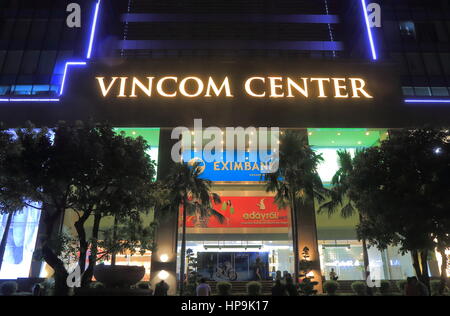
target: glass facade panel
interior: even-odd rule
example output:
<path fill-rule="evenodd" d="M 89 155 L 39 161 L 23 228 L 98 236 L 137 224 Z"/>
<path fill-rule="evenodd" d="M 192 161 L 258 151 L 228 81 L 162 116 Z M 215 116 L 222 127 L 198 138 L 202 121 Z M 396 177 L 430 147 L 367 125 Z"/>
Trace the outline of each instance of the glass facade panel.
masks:
<path fill-rule="evenodd" d="M 40 217 L 40 211 L 32 207 L 28 207 L 14 215 L 12 223 L 8 233 L 8 238 L 4 257 L 0 274 L 0 279 L 14 279 L 28 277 L 29 275 L 32 258 L 36 243 Z M 0 236 L 3 236 L 7 221 L 8 215 L 0 215 Z"/>

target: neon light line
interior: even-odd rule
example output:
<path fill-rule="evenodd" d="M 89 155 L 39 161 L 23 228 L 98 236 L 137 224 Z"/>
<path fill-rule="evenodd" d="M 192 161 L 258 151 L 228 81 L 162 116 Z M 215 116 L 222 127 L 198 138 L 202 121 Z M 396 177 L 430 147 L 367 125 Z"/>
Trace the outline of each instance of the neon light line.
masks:
<path fill-rule="evenodd" d="M 366 27 L 371 50 L 372 58 L 373 60 L 377 60 L 378 59 L 374 41 L 371 29 L 368 15 L 366 2 L 365 0 L 361 0 L 361 3 L 365 20 Z"/>
<path fill-rule="evenodd" d="M 48 98 L 46 99 L 37 99 L 33 98 L 27 99 L 17 99 L 13 98 L 11 99 L 0 99 L 0 102 L 59 102 L 60 100 L 59 98 L 53 99 Z"/>
<path fill-rule="evenodd" d="M 66 62 L 64 72 L 62 81 L 60 90 L 59 95 L 61 95 L 63 94 L 66 81 L 66 78 L 69 66 L 82 66 L 86 65 L 86 62 L 82 61 L 78 61 L 80 62 Z"/>
<path fill-rule="evenodd" d="M 101 0 L 98 0 L 97 4 L 96 4 L 93 22 L 91 28 L 90 37 L 87 54 L 85 58 L 90 59 L 91 57 L 93 47 L 94 37 L 95 39 L 96 28 L 98 17 L 99 9 Z"/>
<path fill-rule="evenodd" d="M 450 99 L 405 99 L 404 102 L 407 103 L 450 103 Z"/>
<path fill-rule="evenodd" d="M 98 19 L 99 11 L 101 0 L 96 3 L 95 10 L 93 20 L 91 28 L 88 48 L 86 58 L 89 59 L 91 58 L 95 36 Z M 68 67 L 72 66 L 84 66 L 88 63 L 84 61 L 69 61 L 65 64 L 63 76 L 59 93 L 60 97 L 63 94 L 65 85 L 67 80 Z M 27 99 L 1 98 L 0 102 L 58 102 L 61 100 L 58 98 L 46 98 L 32 99 L 34 98 Z"/>

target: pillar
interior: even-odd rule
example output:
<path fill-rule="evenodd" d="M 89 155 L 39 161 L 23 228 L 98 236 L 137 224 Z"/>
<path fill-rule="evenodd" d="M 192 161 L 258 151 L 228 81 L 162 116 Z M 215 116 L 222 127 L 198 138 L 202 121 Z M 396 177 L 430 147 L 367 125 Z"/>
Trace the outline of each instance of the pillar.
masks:
<path fill-rule="evenodd" d="M 317 234 L 316 213 L 314 199 L 313 195 L 310 193 L 303 203 L 299 203 L 296 210 L 297 214 L 297 230 L 298 234 L 297 241 L 299 256 L 301 261 L 303 258 L 302 254 L 305 247 L 309 248 L 309 259 L 312 263 L 312 272 L 314 275 L 313 280 L 319 283 L 316 287 L 319 293 L 322 293 L 322 276 L 320 264 L 320 258 Z M 305 140 L 307 141 L 307 131 L 304 129 Z"/>
<path fill-rule="evenodd" d="M 157 249 L 152 253 L 151 264 L 150 282 L 153 288 L 159 282 L 163 279 L 167 282 L 170 287 L 169 291 L 169 295 L 175 295 L 177 291 L 177 273 L 176 269 L 177 261 L 177 235 L 178 213 L 177 211 L 164 212 L 160 210 L 156 210 L 155 214 L 155 218 L 159 223 L 156 233 L 156 241 Z M 158 158 L 158 169 L 157 176 L 158 180 L 164 179 L 173 163 L 171 157 L 171 149 L 175 141 L 171 140 L 171 129 L 161 129 L 160 136 Z"/>

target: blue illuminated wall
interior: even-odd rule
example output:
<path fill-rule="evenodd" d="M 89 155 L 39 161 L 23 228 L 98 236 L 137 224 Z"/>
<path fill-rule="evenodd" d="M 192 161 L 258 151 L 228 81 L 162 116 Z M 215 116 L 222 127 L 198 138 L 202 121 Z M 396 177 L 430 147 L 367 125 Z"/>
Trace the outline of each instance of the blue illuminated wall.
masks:
<path fill-rule="evenodd" d="M 28 277 L 34 250 L 35 250 L 36 240 L 39 226 L 40 214 L 40 210 L 32 207 L 28 207 L 14 215 L 13 220 L 8 235 L 6 249 L 1 270 L 0 271 L 0 279 L 14 279 Z M 0 215 L 0 236 L 3 236 L 8 215 Z"/>

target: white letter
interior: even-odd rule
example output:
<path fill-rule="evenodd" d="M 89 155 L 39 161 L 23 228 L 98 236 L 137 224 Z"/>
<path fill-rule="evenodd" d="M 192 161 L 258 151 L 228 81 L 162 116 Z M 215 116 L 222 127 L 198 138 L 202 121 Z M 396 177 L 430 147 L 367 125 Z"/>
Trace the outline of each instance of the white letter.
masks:
<path fill-rule="evenodd" d="M 250 77 L 245 83 L 245 89 L 247 93 L 251 96 L 256 97 L 263 97 L 267 94 L 265 92 L 261 94 L 256 94 L 252 91 L 251 86 L 252 81 L 255 80 L 259 80 L 265 83 L 265 78 L 261 77 Z"/>
<path fill-rule="evenodd" d="M 373 96 L 369 95 L 364 89 L 365 85 L 365 81 L 363 79 L 357 78 L 349 78 L 351 81 L 352 86 L 353 94 L 352 98 L 360 98 L 358 91 L 362 93 L 361 94 L 367 98 L 373 98 Z M 358 87 L 357 83 L 361 83 L 360 84 Z"/>
<path fill-rule="evenodd" d="M 105 88 L 104 77 L 96 77 L 97 81 L 98 80 L 102 93 L 102 94 L 105 98 L 108 94 L 113 85 L 118 78 L 119 77 L 112 77 L 112 80 L 109 85 L 108 88 Z"/>
<path fill-rule="evenodd" d="M 282 81 L 282 77 L 269 77 L 271 93 L 269 97 L 276 98 L 284 97 L 284 92 L 282 93 L 277 93 L 277 90 L 283 88 L 282 84 L 276 82 L 278 81 Z"/>
<path fill-rule="evenodd" d="M 166 97 L 175 97 L 177 94 L 176 90 L 174 93 L 170 94 L 164 92 L 162 88 L 163 83 L 167 80 L 172 80 L 176 82 L 177 82 L 177 77 L 172 77 L 168 76 L 170 77 L 164 77 L 159 80 L 157 84 L 157 91 L 161 96 Z"/>
<path fill-rule="evenodd" d="M 180 83 L 179 89 L 181 94 L 184 96 L 192 98 L 193 97 L 198 97 L 202 92 L 204 88 L 204 84 L 203 84 L 202 80 L 196 77 L 185 77 Z M 189 94 L 186 90 L 186 84 L 188 80 L 194 80 L 197 84 L 197 91 L 193 94 Z"/>
<path fill-rule="evenodd" d="M 316 81 L 318 82 L 319 92 L 319 98 L 327 98 L 326 94 L 325 96 L 324 83 L 325 81 L 330 82 L 330 79 L 328 78 L 311 78 L 311 82 Z"/>
<path fill-rule="evenodd" d="M 120 77 L 120 92 L 118 96 L 119 97 L 126 97 L 125 92 L 126 84 L 126 80 L 127 82 L 128 77 Z"/>
<path fill-rule="evenodd" d="M 344 78 L 333 78 L 335 91 L 335 98 L 347 98 L 349 97 L 348 93 L 344 95 L 341 94 L 341 90 L 343 90 L 343 88 L 346 92 L 347 87 L 346 85 L 342 85 L 339 83 L 343 80 L 345 84 L 346 79 Z"/>
<path fill-rule="evenodd" d="M 304 88 L 302 88 L 298 85 L 290 78 L 288 76 L 287 80 L 288 88 L 288 96 L 286 97 L 294 97 L 292 91 L 292 87 L 294 88 L 300 93 L 307 98 L 308 98 L 308 89 L 307 78 L 301 78 L 303 81 Z"/>
<path fill-rule="evenodd" d="M 137 97 L 136 92 L 136 86 L 138 86 L 146 95 L 150 97 L 151 95 L 153 81 L 154 77 L 147 77 L 149 81 L 148 86 L 148 88 L 143 85 L 136 77 L 133 77 L 132 87 L 132 91 L 130 97 Z"/>
<path fill-rule="evenodd" d="M 226 98 L 227 97 L 233 97 L 233 94 L 232 96 L 230 86 L 228 78 L 226 76 L 220 88 L 217 88 L 217 87 L 212 77 L 209 77 L 206 93 L 205 97 L 211 97 L 211 89 L 213 90 L 216 96 L 219 96 L 222 90 L 225 89 Z"/>

